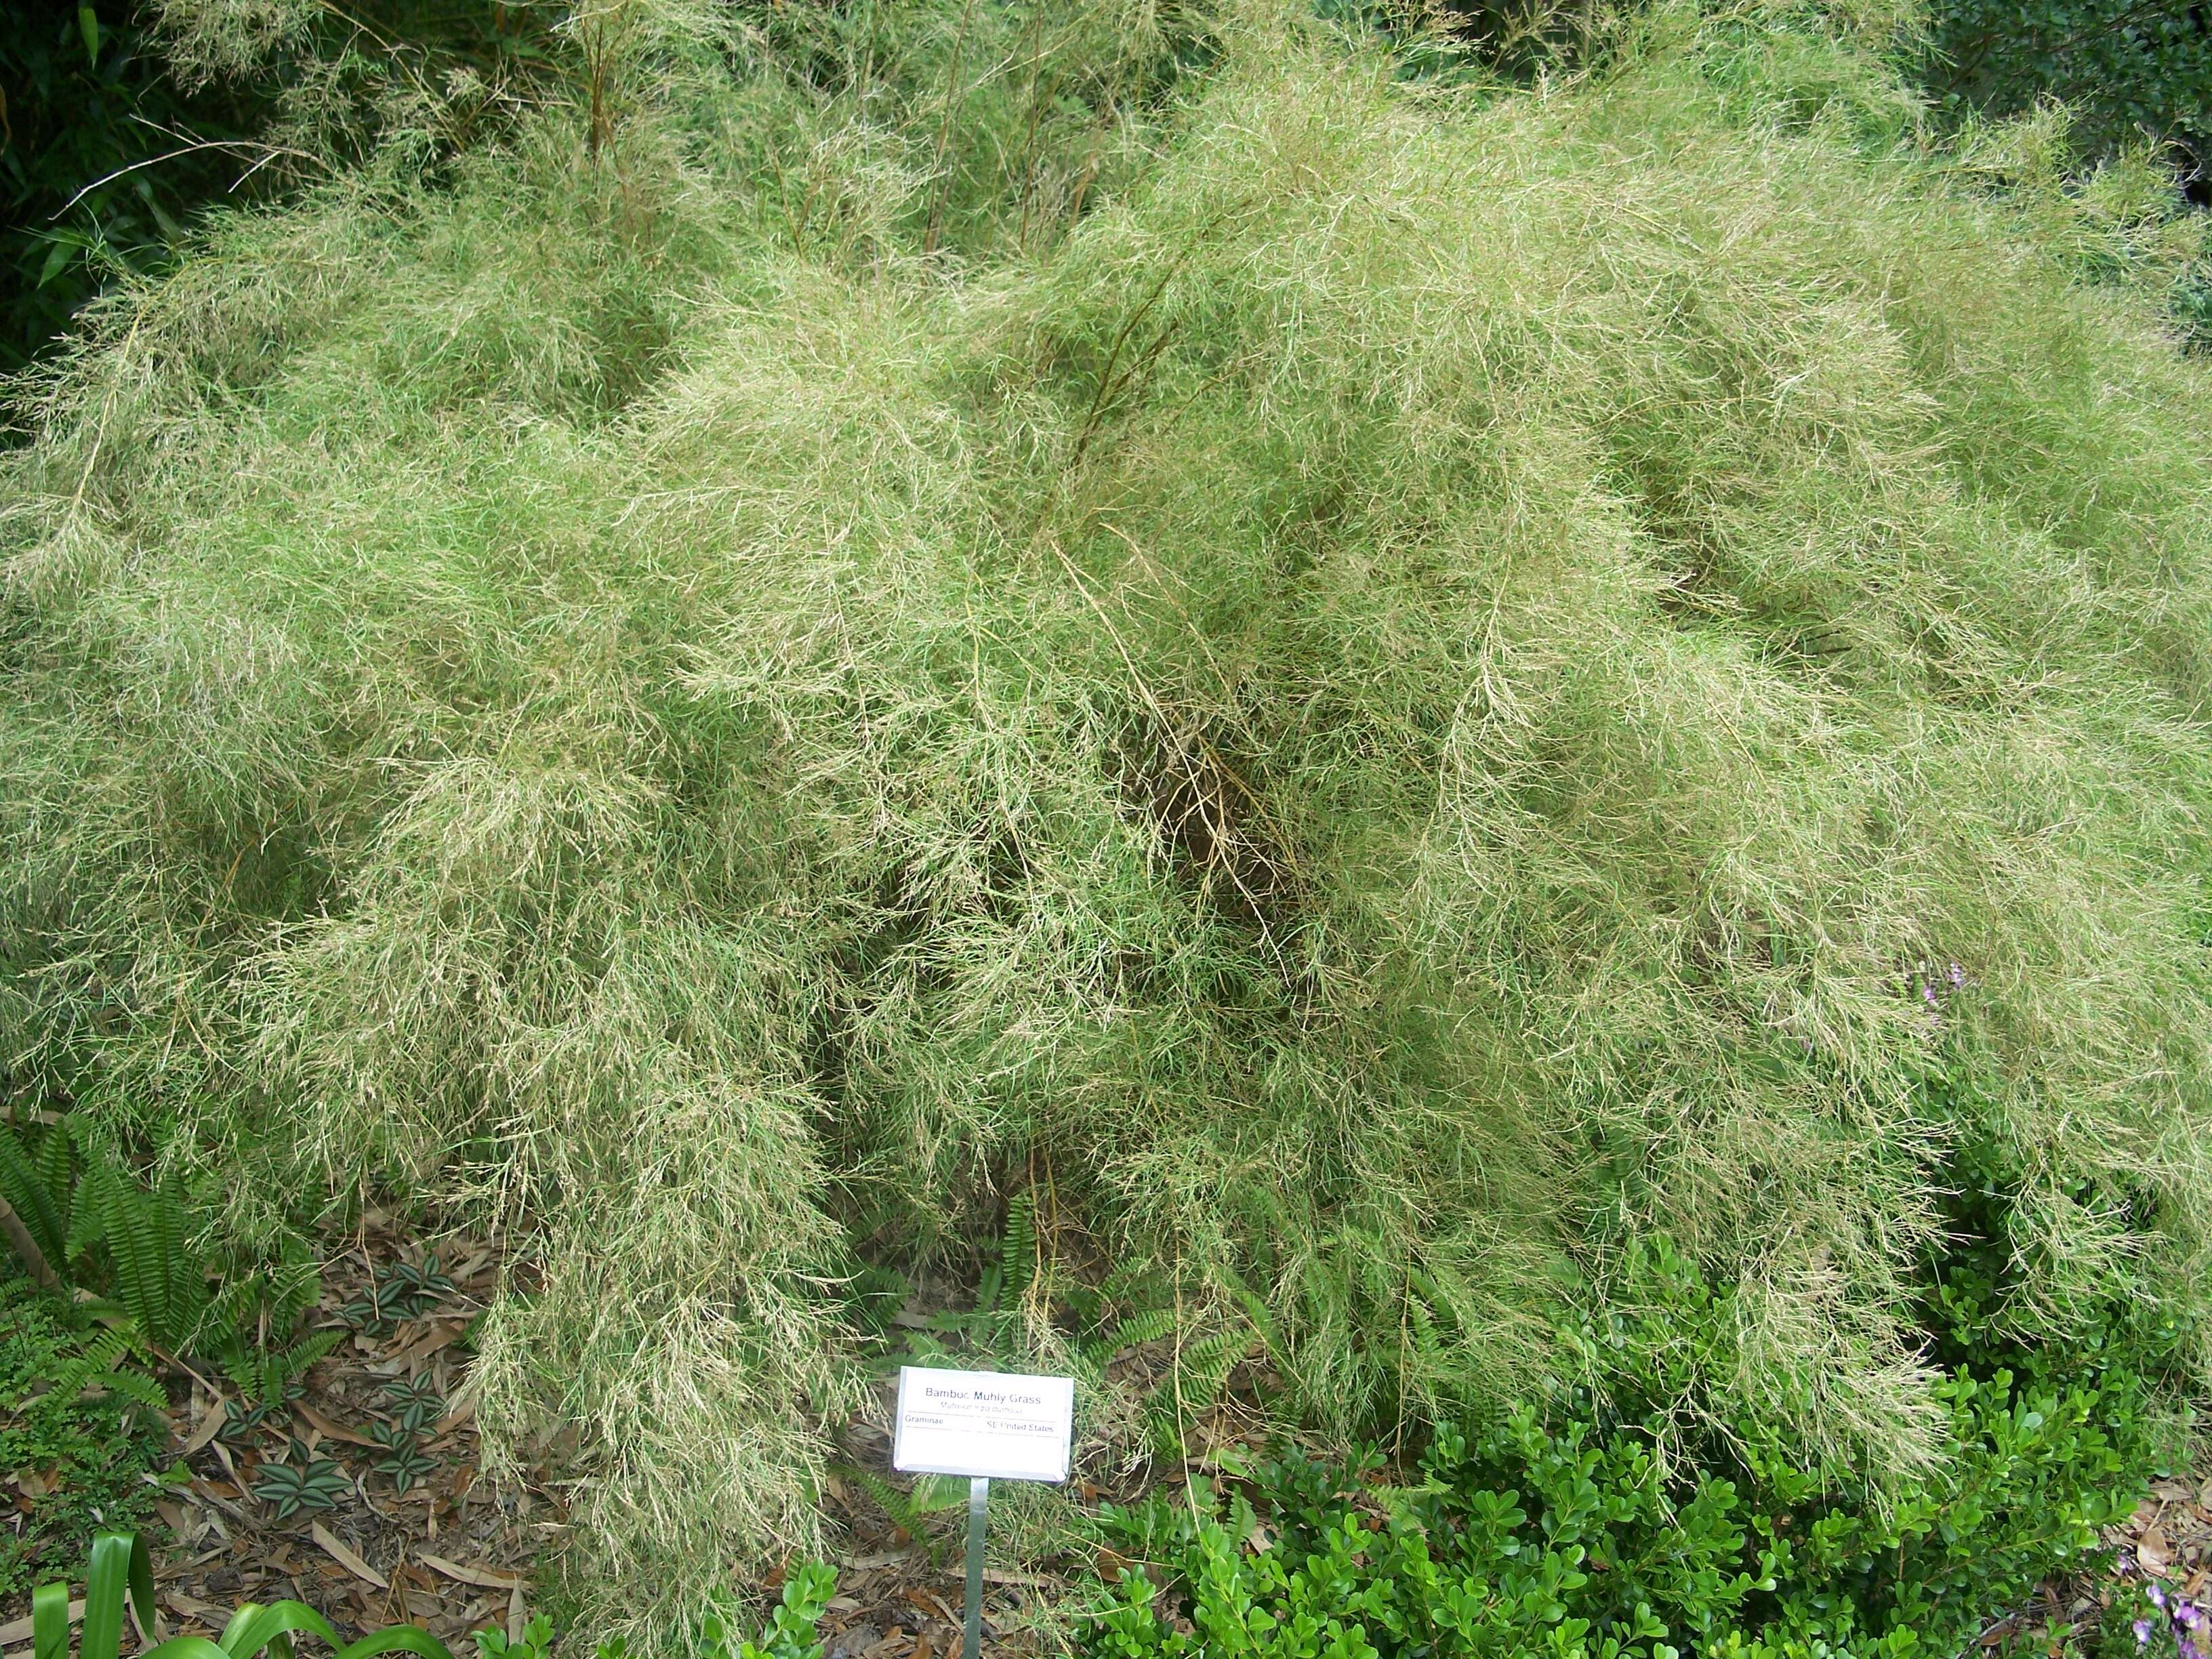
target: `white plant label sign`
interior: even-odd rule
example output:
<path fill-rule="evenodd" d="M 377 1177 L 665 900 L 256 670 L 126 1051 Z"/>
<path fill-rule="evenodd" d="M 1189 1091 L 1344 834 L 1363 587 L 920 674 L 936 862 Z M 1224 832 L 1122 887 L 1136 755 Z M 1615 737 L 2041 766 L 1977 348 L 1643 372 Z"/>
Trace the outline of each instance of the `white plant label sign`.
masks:
<path fill-rule="evenodd" d="M 1069 1472 L 1074 1385 L 1073 1378 L 910 1367 L 900 1370 L 892 1463 L 900 1472 L 1062 1483 Z"/>

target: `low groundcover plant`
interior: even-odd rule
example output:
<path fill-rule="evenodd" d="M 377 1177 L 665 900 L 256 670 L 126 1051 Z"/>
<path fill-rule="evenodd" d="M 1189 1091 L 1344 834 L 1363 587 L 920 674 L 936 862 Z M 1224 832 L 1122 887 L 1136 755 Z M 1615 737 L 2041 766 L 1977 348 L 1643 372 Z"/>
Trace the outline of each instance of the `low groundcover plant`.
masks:
<path fill-rule="evenodd" d="M 2105 1526 L 2130 1511 L 2158 1457 L 2173 1448 L 2148 1410 L 2144 1380 L 2171 1362 L 2175 1334 L 2117 1301 L 2071 1340 L 2020 1355 L 2021 1370 L 1955 1371 L 1939 1385 L 1948 1456 L 1938 1473 L 1887 1484 L 1838 1464 L 1801 1467 L 1765 1426 L 1740 1415 L 1686 1420 L 1680 1407 L 1700 1395 L 1700 1358 L 1727 1340 L 1735 1311 L 1662 1243 L 1632 1263 L 1623 1297 L 1643 1308 L 1568 1332 L 1590 1358 L 1588 1383 L 1471 1429 L 1441 1425 L 1406 1482 L 1388 1484 L 1372 1465 L 1330 1468 L 1294 1457 L 1246 1469 L 1201 1502 L 1167 1494 L 1101 1517 L 1096 1531 L 1110 1556 L 1130 1563 L 1092 1607 L 1085 1650 L 1097 1659 L 1194 1654 L 1319 1659 L 1542 1654 L 1562 1659 L 1676 1659 L 1676 1655 L 1941 1656 L 1968 1650 L 1995 1613 L 2024 1606 L 2044 1579 L 2084 1564 Z M 2134 1643 L 2107 1644 L 2121 1653 L 2149 1640 L 2148 1620 L 2135 1620 Z M 2179 1604 L 2153 1584 L 2148 1599 L 2160 1610 Z M 2195 1623 L 2175 1618 L 2191 1648 Z"/>

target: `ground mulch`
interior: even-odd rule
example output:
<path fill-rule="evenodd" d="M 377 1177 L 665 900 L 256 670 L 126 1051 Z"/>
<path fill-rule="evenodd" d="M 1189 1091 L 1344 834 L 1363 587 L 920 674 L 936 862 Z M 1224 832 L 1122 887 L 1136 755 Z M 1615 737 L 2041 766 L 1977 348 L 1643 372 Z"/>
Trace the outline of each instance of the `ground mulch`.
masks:
<path fill-rule="evenodd" d="M 318 1610 L 348 1639 L 399 1621 L 421 1625 L 466 1659 L 471 1632 L 497 1627 L 519 1636 L 535 1604 L 534 1568 L 565 1529 L 566 1510 L 550 1456 L 513 1480 L 486 1473 L 465 1393 L 471 1328 L 498 1288 L 503 1265 L 499 1240 L 446 1236 L 431 1251 L 390 1217 L 372 1209 L 349 1243 L 321 1266 L 322 1291 L 305 1328 L 334 1334 L 338 1345 L 303 1375 L 299 1396 L 250 1428 L 230 1420 L 237 1388 L 219 1372 L 181 1369 L 172 1376 L 171 1452 L 190 1474 L 155 1503 L 167 1534 L 149 1536 L 163 1635 L 217 1635 L 240 1603 L 296 1600 Z M 831 1474 L 823 1495 L 838 1587 L 821 1626 L 826 1659 L 945 1659 L 961 1651 L 965 1509 L 930 1516 L 927 1538 L 911 1536 L 858 1482 Z M 1027 1656 L 1053 1645 L 1039 1636 L 1044 1613 L 1079 1572 L 1113 1563 L 1059 1563 L 1067 1574 L 987 1571 L 983 1626 L 986 1654 Z M 905 1486 L 890 1468 L 890 1380 L 883 1381 L 871 1406 L 839 1436 L 842 1465 Z M 328 1461 L 344 1479 L 325 1505 L 280 1516 L 265 1479 L 273 1467 Z M 388 1466 L 403 1401 L 398 1385 L 428 1389 L 439 1406 L 415 1437 L 422 1466 L 403 1487 Z M 1077 1487 L 1085 1503 L 1131 1500 L 1164 1472 L 1145 1467 L 1078 1471 Z M 374 1293 L 402 1265 L 439 1286 L 400 1317 L 378 1318 Z M 1171 1343 L 1133 1346 L 1115 1358 L 1111 1373 L 1137 1384 L 1170 1362 Z M 1194 1448 L 1236 1439 L 1246 1426 L 1234 1401 L 1227 1401 L 1192 1425 Z M 772 1601 L 784 1577 L 780 1570 L 740 1589 Z M 0 1622 L 28 1609 L 3 1607 Z"/>
<path fill-rule="evenodd" d="M 502 1265 L 498 1241 L 448 1237 L 429 1256 L 387 1218 L 371 1211 L 349 1248 L 324 1264 L 322 1292 L 308 1326 L 340 1334 L 338 1346 L 306 1375 L 301 1396 L 262 1425 L 224 1433 L 226 1404 L 236 1396 L 227 1379 L 197 1375 L 171 1415 L 173 1445 L 191 1477 L 155 1505 L 170 1534 L 153 1553 L 164 1634 L 217 1635 L 240 1602 L 295 1599 L 318 1609 L 348 1638 L 398 1621 L 418 1624 L 465 1656 L 471 1632 L 497 1627 L 519 1637 L 533 1606 L 533 1565 L 566 1528 L 562 1492 L 543 1467 L 501 1480 L 485 1473 L 464 1392 L 471 1326 L 492 1297 Z M 927 1539 L 912 1536 L 856 1482 L 831 1475 L 822 1497 L 836 1550 L 837 1589 L 821 1626 L 825 1659 L 947 1659 L 961 1651 L 964 1508 L 931 1518 Z M 2131 1583 L 2155 1588 L 2182 1638 L 2197 1632 L 2211 1655 L 2212 1486 L 2166 1479 L 2104 1540 L 2114 1552 L 2106 1571 L 2046 1583 L 2035 1602 L 1992 1623 L 1978 1641 L 1984 1651 L 2085 1650 L 2113 1597 Z M 984 1652 L 1025 1658 L 1051 1649 L 1049 1611 L 1083 1575 L 1127 1565 L 1106 1559 L 1053 1563 L 1039 1572 L 985 1572 Z M 267 1467 L 299 1456 L 333 1462 L 346 1480 L 329 1506 L 283 1516 L 259 1488 Z M 1264 1449 L 1243 1386 L 1193 1426 L 1191 1473 L 1205 1473 L 1219 1446 Z M 890 1382 L 839 1437 L 845 1464 L 890 1479 Z M 387 1467 L 403 1384 L 430 1391 L 441 1408 L 416 1437 L 422 1466 L 404 1489 Z M 400 1262 L 445 1281 L 404 1318 L 372 1318 L 374 1288 Z M 1131 1501 L 1164 1477 L 1157 1467 L 1077 1472 L 1084 1502 Z M 1115 1370 L 1139 1375 L 1166 1362 L 1164 1344 L 1119 1355 Z M 783 1581 L 781 1570 L 746 1588 L 771 1601 Z"/>
<path fill-rule="evenodd" d="M 373 1212 L 350 1248 L 328 1262 L 311 1328 L 342 1333 L 338 1348 L 308 1371 L 301 1396 L 270 1422 L 244 1431 L 222 1432 L 233 1390 L 225 1380 L 198 1376 L 172 1416 L 173 1433 L 191 1480 L 156 1506 L 173 1536 L 155 1553 L 158 1595 L 174 1633 L 216 1634 L 239 1602 L 295 1599 L 316 1608 L 348 1636 L 400 1621 L 416 1622 L 461 1651 L 471 1631 L 495 1626 L 520 1632 L 531 1602 L 531 1563 L 565 1520 L 560 1493 L 534 1477 L 500 1482 L 483 1474 L 469 1407 L 455 1402 L 466 1372 L 466 1334 L 491 1297 L 501 1262 L 496 1242 L 445 1240 L 434 1263 Z M 298 1462 L 300 1453 L 336 1464 L 347 1483 L 331 1506 L 278 1518 L 276 1503 L 256 1491 L 271 1462 Z M 436 1404 L 415 1439 L 423 1466 L 405 1483 L 386 1468 L 392 1448 L 377 1441 L 380 1425 L 391 1436 L 403 1408 L 394 1385 L 427 1387 Z M 434 1267 L 451 1285 L 416 1298 L 408 1317 L 374 1318 L 373 1286 L 398 1263 Z"/>
<path fill-rule="evenodd" d="M 932 1553 L 929 1545 L 913 1537 L 850 1484 L 833 1479 L 824 1500 L 839 1528 L 841 1547 L 833 1562 L 838 1573 L 837 1591 L 820 1626 L 827 1659 L 939 1659 L 961 1652 L 964 1572 L 964 1507 Z M 983 1644 L 986 1652 L 1013 1654 L 1035 1651 L 1033 1625 L 1043 1599 L 1060 1586 L 1056 1578 L 987 1570 L 983 1609 Z M 863 1455 L 872 1433 L 866 1430 L 847 1436 L 848 1445 Z M 888 1468 L 888 1438 L 872 1468 Z M 764 1590 L 780 1587 L 780 1575 L 772 1575 Z"/>
<path fill-rule="evenodd" d="M 825 1483 L 822 1506 L 842 1547 L 835 1560 L 839 1587 L 821 1625 L 825 1659 L 942 1659 L 961 1652 L 965 1558 L 966 1503 L 928 1518 L 929 1540 L 915 1540 L 856 1482 L 832 1474 Z M 986 1566 L 982 1611 L 982 1651 L 1014 1659 L 1058 1650 L 1051 1613 L 1085 1577 L 1098 1572 L 1110 1578 L 1128 1564 L 1102 1552 L 1100 1556 L 1037 1564 L 1024 1572 Z M 1214 1473 L 1216 1455 L 1230 1446 L 1255 1455 L 1262 1447 L 1255 1402 L 1264 1379 L 1241 1366 L 1218 1403 L 1194 1417 L 1186 1438 L 1193 1454 L 1183 1473 Z M 1178 1473 L 1152 1461 L 1118 1462 L 1096 1455 L 1080 1459 L 1070 1480 L 1084 1505 L 1133 1502 Z M 894 1380 L 880 1381 L 870 1405 L 838 1437 L 844 1464 L 904 1486 L 890 1469 Z M 1109 1377 L 1141 1391 L 1159 1382 L 1172 1362 L 1173 1342 L 1164 1340 L 1125 1348 L 1109 1363 Z M 922 1297 L 896 1322 L 923 1326 L 933 1304 Z M 781 1581 L 773 1576 L 763 1588 L 772 1592 Z"/>
<path fill-rule="evenodd" d="M 2185 1658 L 2212 1632 L 2201 1603 L 2212 1589 L 2212 1483 L 2160 1479 L 2128 1519 L 2103 1531 L 2102 1542 L 2112 1552 L 2100 1571 L 2045 1581 L 2034 1601 L 1993 1622 L 1979 1638 L 1979 1648 L 2012 1652 L 2093 1651 L 2096 1630 L 2116 1598 L 2139 1585 L 2162 1604 Z M 2138 1644 L 2149 1641 L 2148 1630 L 2137 1631 Z"/>

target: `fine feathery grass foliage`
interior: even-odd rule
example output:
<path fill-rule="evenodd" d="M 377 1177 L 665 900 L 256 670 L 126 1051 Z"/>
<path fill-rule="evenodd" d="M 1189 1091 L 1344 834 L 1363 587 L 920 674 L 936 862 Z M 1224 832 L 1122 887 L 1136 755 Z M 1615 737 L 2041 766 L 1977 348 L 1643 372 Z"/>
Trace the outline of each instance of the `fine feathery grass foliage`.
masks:
<path fill-rule="evenodd" d="M 824 1425 L 857 1399 L 845 1282 L 863 1262 L 972 1261 L 1017 1195 L 1035 1205 L 1036 1310 L 1071 1275 L 1152 1267 L 1192 1335 L 1264 1328 L 1291 1407 L 1343 1435 L 1533 1386 L 1560 1296 L 1602 1306 L 1632 1241 L 1665 1231 L 1728 1293 L 1735 1337 L 1680 1411 L 1782 1425 L 1820 1457 L 1886 1479 L 1941 1460 L 1948 1421 L 1913 1320 L 1956 1144 L 1991 1145 L 2011 1175 L 2015 1334 L 2063 1331 L 2117 1283 L 2185 1303 L 2209 1262 L 2207 792 L 2212 792 L 2212 380 L 2160 333 L 2154 300 L 2084 280 L 2082 222 L 2057 195 L 2027 205 L 1922 139 L 1909 102 L 1860 47 L 1758 9 L 1699 26 L 1664 8 L 1589 82 L 1518 90 L 1412 81 L 1370 45 L 1257 4 L 1219 16 L 1055 0 L 818 9 L 794 0 L 720 44 L 616 8 L 599 40 L 685 72 L 617 74 L 420 182 L 374 167 L 277 214 L 223 222 L 175 276 L 107 304 L 71 359 L 18 391 L 31 441 L 5 459 L 0 611 L 0 1034 L 11 1073 L 222 1172 L 244 1236 L 276 1227 L 279 1198 L 391 1180 L 511 1223 L 526 1273 L 482 1333 L 480 1419 L 495 1438 L 566 1428 L 585 1559 L 678 1595 L 745 1554 L 808 1541 Z"/>

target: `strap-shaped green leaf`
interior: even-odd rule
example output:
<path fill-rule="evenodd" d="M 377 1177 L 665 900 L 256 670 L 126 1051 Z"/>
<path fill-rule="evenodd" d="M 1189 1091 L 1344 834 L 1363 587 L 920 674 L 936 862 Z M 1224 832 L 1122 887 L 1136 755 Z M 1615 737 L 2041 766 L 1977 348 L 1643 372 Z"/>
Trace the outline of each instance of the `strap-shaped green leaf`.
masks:
<path fill-rule="evenodd" d="M 149 1551 L 142 1536 L 133 1534 L 131 1538 L 128 1572 L 131 1595 L 137 1611 L 138 1622 L 146 1642 L 150 1644 L 157 1639 L 159 1631 L 157 1603 Z"/>
<path fill-rule="evenodd" d="M 266 1647 L 280 1659 L 286 1659 L 291 1651 L 290 1634 L 300 1631 L 317 1636 L 336 1650 L 343 1645 L 335 1629 L 319 1612 L 301 1602 L 288 1600 L 264 1607 L 242 1608 L 227 1629 L 221 1644 L 233 1659 L 250 1659 Z"/>
<path fill-rule="evenodd" d="M 137 1601 L 140 1622 L 150 1634 L 154 1627 L 155 1607 L 149 1559 L 143 1540 L 133 1533 L 109 1532 L 96 1536 L 90 1553 L 79 1659 L 118 1659 L 127 1595 Z"/>
<path fill-rule="evenodd" d="M 228 1659 L 225 1650 L 216 1644 L 204 1637 L 185 1635 L 169 1638 L 151 1648 L 141 1659 Z"/>
<path fill-rule="evenodd" d="M 418 1626 L 399 1624 L 373 1633 L 339 1651 L 337 1659 L 374 1659 L 374 1656 L 402 1650 L 418 1656 L 418 1659 L 453 1659 L 450 1650 L 434 1637 Z"/>
<path fill-rule="evenodd" d="M 33 1615 L 34 1659 L 67 1659 L 70 1644 L 68 1587 L 63 1581 L 38 1586 L 33 1594 Z"/>
<path fill-rule="evenodd" d="M 425 1630 L 412 1625 L 392 1626 L 346 1646 L 328 1620 L 313 1608 L 295 1600 L 265 1605 L 246 1602 L 237 1609 L 216 1642 L 195 1636 L 178 1636 L 153 1645 L 141 1659 L 254 1659 L 265 1651 L 275 1659 L 290 1659 L 295 1633 L 309 1633 L 329 1645 L 337 1659 L 376 1659 L 376 1656 L 403 1651 L 422 1659 L 454 1659 L 449 1649 Z M 141 1626 L 150 1634 L 155 1627 L 154 1585 L 147 1548 L 137 1534 L 117 1532 L 100 1534 L 94 1542 L 88 1567 L 79 1659 L 119 1659 L 126 1596 L 137 1604 Z M 70 1659 L 68 1585 L 58 1582 L 38 1587 L 33 1595 L 33 1659 Z"/>
<path fill-rule="evenodd" d="M 227 1653 L 239 1651 L 237 1645 L 239 1639 L 252 1623 L 264 1610 L 262 1604 L 246 1601 L 235 1609 L 222 1632 L 216 1639 L 218 1644 Z"/>

